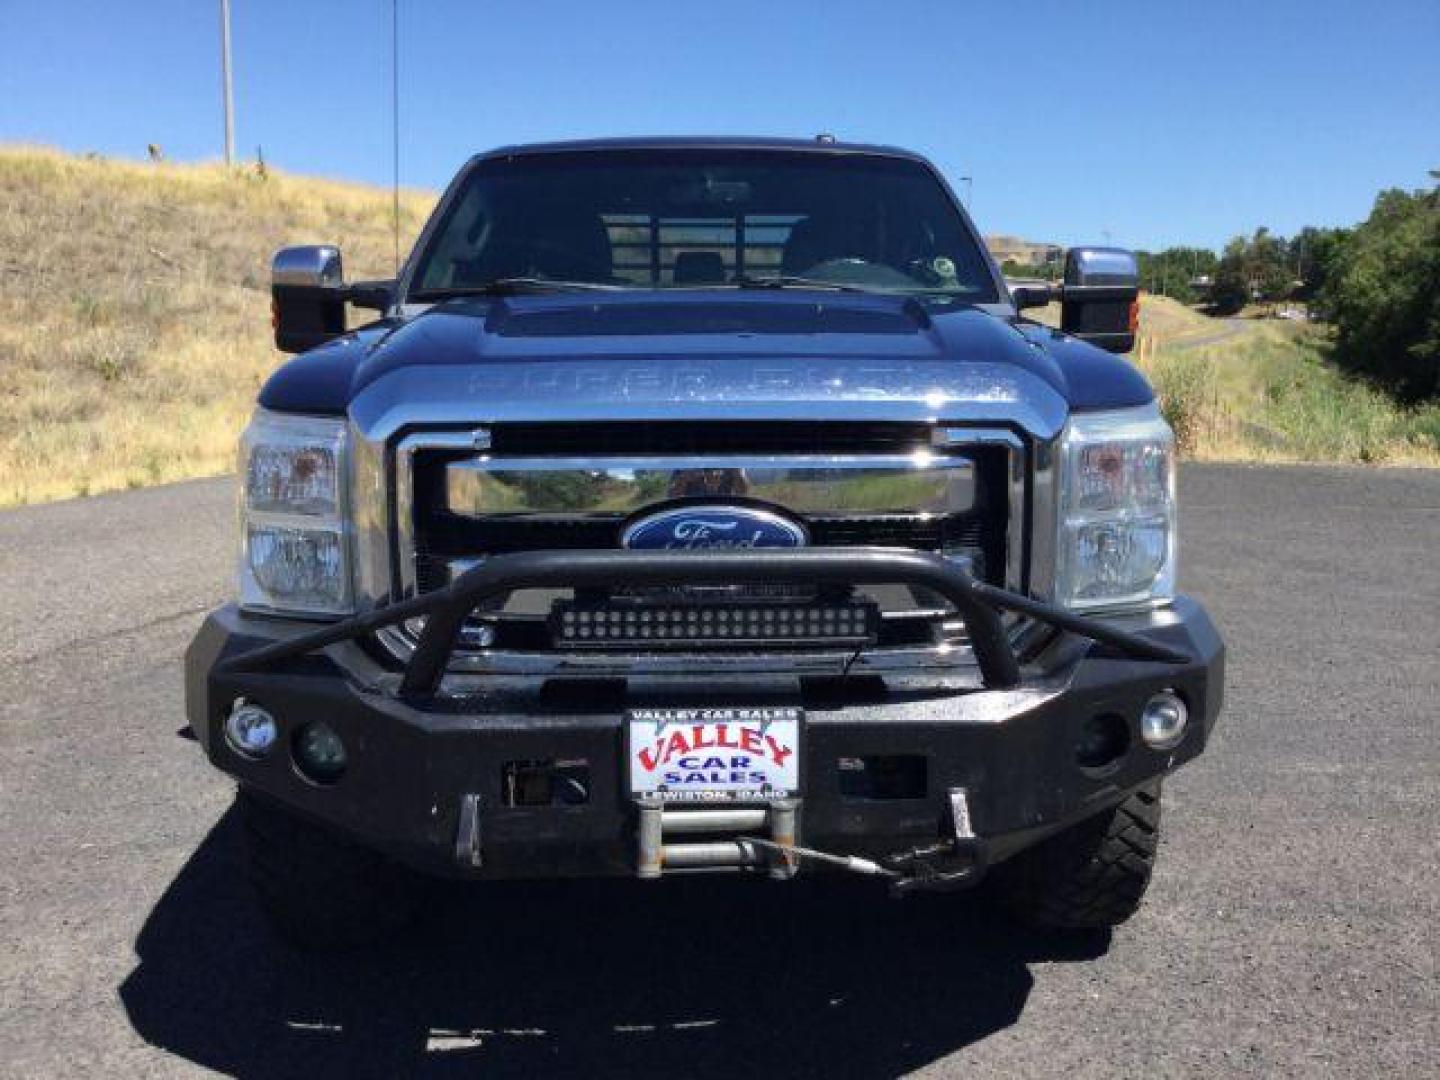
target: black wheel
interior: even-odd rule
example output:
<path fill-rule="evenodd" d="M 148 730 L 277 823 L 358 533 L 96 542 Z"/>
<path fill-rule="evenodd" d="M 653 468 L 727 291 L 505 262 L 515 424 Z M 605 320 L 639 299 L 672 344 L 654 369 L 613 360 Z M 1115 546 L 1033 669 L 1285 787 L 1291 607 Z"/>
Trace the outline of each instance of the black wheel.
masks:
<path fill-rule="evenodd" d="M 1161 809 L 1161 791 L 1159 783 L 1136 791 L 1118 806 L 1051 837 L 995 868 L 988 883 L 992 897 L 1008 912 L 1024 923 L 1041 928 L 1096 929 L 1117 926 L 1132 916 L 1140 906 L 1150 880 L 1158 846 Z"/>
<path fill-rule="evenodd" d="M 240 817 L 242 865 L 264 912 L 283 937 L 297 947 L 314 950 L 342 949 L 377 942 L 402 930 L 414 917 L 423 898 L 424 882 L 419 876 L 367 850 L 295 816 L 243 788 L 236 795 Z"/>

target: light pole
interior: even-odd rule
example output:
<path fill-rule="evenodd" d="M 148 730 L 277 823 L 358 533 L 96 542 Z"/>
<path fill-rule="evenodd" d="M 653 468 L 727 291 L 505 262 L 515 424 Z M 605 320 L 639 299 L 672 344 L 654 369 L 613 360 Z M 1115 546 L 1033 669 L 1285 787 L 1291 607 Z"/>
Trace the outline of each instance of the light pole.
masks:
<path fill-rule="evenodd" d="M 968 213 L 971 209 L 973 198 L 973 178 L 969 176 L 963 176 L 959 178 L 965 186 L 965 193 L 963 203 Z"/>
<path fill-rule="evenodd" d="M 233 166 L 234 152 L 233 93 L 232 85 L 231 64 L 230 7 L 229 0 L 220 0 L 222 51 L 222 78 L 224 125 L 224 159 L 227 167 Z"/>
<path fill-rule="evenodd" d="M 394 267 L 398 279 L 400 269 L 400 143 L 399 96 L 400 90 L 398 33 L 399 29 L 398 0 L 392 0 L 392 166 L 392 217 L 394 248 Z"/>

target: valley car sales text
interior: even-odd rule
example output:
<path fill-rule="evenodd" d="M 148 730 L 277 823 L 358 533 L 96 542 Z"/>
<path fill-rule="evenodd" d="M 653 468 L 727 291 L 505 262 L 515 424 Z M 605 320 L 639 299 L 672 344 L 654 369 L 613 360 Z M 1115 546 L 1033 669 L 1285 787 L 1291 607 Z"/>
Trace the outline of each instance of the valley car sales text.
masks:
<path fill-rule="evenodd" d="M 736 788 L 753 787 L 757 794 L 774 793 L 767 765 L 783 770 L 796 748 L 767 730 L 771 721 L 794 715 L 784 711 L 759 708 L 714 710 L 656 710 L 652 717 L 646 710 L 634 710 L 632 720 L 656 722 L 658 734 L 648 745 L 634 749 L 634 764 L 667 788 L 711 785 L 729 789 L 734 796 Z M 684 720 L 709 721 L 688 724 Z"/>

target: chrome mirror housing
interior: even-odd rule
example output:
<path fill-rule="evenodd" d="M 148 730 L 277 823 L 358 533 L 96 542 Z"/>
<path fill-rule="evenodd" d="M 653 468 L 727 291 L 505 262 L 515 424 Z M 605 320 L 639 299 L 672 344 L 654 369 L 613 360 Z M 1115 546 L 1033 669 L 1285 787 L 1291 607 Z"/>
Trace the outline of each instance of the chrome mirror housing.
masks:
<path fill-rule="evenodd" d="M 1081 247 L 1070 249 L 1067 253 L 1064 271 L 1064 283 L 1068 286 L 1125 286 L 1139 288 L 1138 260 L 1133 252 L 1116 248 Z"/>
<path fill-rule="evenodd" d="M 343 284 L 343 267 L 341 253 L 337 247 L 329 245 L 309 245 L 283 248 L 276 252 L 272 260 L 271 269 L 272 287 L 315 287 L 338 288 Z"/>

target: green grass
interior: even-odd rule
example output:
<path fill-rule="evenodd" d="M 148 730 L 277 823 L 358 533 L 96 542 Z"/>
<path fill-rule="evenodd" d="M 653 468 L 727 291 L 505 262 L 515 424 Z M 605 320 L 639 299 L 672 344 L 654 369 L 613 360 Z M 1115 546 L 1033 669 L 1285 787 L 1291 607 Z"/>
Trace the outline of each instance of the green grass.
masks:
<path fill-rule="evenodd" d="M 1364 464 L 1440 465 L 1440 403 L 1409 411 L 1380 391 L 1345 376 L 1332 362 L 1328 332 L 1319 327 L 1256 317 L 1242 321 L 1238 334 L 1212 345 L 1186 346 L 1224 332 L 1227 325 L 1167 298 L 1142 295 L 1140 335 L 1144 340 L 1131 357 L 1153 383 L 1186 458 L 1217 461 L 1274 461 Z M 1058 325 L 1058 305 L 1039 313 L 1038 320 Z"/>
<path fill-rule="evenodd" d="M 1416 410 L 1404 409 L 1388 396 L 1341 373 L 1333 364 L 1328 336 L 1318 328 L 1257 321 L 1236 338 L 1211 347 L 1181 350 L 1162 344 L 1145 365 L 1186 456 L 1210 460 L 1258 460 L 1370 464 L 1440 465 L 1440 403 Z"/>

